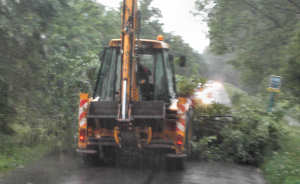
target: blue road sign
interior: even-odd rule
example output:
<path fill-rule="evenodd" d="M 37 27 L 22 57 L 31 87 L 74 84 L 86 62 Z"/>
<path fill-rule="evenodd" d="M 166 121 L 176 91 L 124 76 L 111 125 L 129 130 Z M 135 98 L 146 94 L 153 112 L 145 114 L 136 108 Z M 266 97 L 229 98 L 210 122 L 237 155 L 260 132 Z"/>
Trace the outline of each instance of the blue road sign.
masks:
<path fill-rule="evenodd" d="M 269 92 L 280 92 L 281 82 L 281 77 L 279 76 L 272 75 L 270 79 L 270 83 L 268 89 Z"/>

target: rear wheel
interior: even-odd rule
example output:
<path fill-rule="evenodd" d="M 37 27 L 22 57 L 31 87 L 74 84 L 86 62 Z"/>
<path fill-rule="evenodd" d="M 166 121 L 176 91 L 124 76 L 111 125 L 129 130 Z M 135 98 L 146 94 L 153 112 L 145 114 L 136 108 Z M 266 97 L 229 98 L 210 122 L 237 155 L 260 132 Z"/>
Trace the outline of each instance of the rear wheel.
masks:
<path fill-rule="evenodd" d="M 191 110 L 187 112 L 186 124 L 185 139 L 185 150 L 186 150 L 185 152 L 187 155 L 189 159 L 191 157 L 192 149 L 192 140 L 191 142 L 193 134 L 192 129 L 192 120 L 193 112 Z"/>
<path fill-rule="evenodd" d="M 183 156 L 179 156 L 167 155 L 165 160 L 166 164 L 166 169 L 169 171 L 177 171 L 184 170 L 185 157 Z"/>
<path fill-rule="evenodd" d="M 103 156 L 102 154 L 103 161 L 105 165 L 111 165 L 109 166 L 117 165 L 117 151 L 118 151 L 116 147 L 108 146 L 104 147 L 101 148 L 102 152 Z"/>

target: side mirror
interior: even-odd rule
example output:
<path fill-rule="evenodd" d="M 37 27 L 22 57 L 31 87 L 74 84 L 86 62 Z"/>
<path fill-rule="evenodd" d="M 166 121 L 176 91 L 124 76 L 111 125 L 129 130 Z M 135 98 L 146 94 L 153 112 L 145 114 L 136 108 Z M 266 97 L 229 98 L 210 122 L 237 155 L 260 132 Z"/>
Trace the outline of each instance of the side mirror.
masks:
<path fill-rule="evenodd" d="M 180 56 L 179 65 L 181 67 L 185 67 L 186 65 L 186 57 L 184 56 Z"/>

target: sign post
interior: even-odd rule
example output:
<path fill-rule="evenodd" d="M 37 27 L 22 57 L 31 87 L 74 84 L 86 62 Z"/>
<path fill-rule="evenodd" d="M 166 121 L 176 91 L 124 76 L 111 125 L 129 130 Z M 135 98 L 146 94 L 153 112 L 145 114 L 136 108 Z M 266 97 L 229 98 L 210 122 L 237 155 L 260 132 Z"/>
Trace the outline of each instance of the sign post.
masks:
<path fill-rule="evenodd" d="M 270 99 L 267 111 L 270 112 L 272 112 L 272 109 L 274 105 L 275 97 L 276 93 L 279 93 L 280 92 L 281 82 L 281 77 L 279 76 L 272 75 L 270 78 L 270 83 L 268 88 L 267 89 L 270 93 L 271 91 Z"/>

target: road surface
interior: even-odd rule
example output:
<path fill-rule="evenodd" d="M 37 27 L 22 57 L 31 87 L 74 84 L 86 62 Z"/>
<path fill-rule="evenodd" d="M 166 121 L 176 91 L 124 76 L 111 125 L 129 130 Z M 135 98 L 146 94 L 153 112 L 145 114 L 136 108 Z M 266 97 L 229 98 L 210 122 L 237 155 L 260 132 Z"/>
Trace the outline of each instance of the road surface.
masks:
<path fill-rule="evenodd" d="M 56 155 L 46 157 L 43 159 L 29 165 L 24 168 L 19 168 L 1 177 L 0 182 L 2 184 L 265 184 L 264 180 L 260 172 L 254 167 L 235 165 L 235 164 L 211 162 L 196 162 L 188 161 L 186 164 L 186 169 L 183 171 L 169 172 L 162 169 L 153 170 L 149 169 L 118 168 L 106 166 L 88 167 L 83 165 L 78 158 L 70 155 Z"/>
<path fill-rule="evenodd" d="M 215 100 L 215 102 L 218 103 L 223 104 L 228 106 L 232 106 L 231 101 L 223 85 L 221 86 L 216 90 L 215 89 L 213 93 Z"/>
<path fill-rule="evenodd" d="M 223 104 L 230 107 L 231 105 L 232 107 L 231 101 L 225 89 L 223 84 L 219 82 L 211 81 L 210 80 L 209 85 L 204 85 L 204 88 L 195 92 L 194 95 L 194 97 L 197 101 L 197 99 L 201 99 L 202 103 L 206 104 L 210 104 L 214 103 Z"/>

